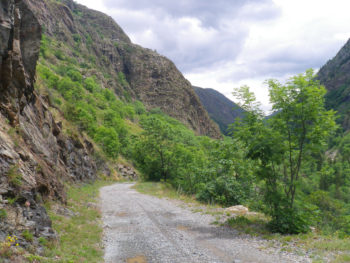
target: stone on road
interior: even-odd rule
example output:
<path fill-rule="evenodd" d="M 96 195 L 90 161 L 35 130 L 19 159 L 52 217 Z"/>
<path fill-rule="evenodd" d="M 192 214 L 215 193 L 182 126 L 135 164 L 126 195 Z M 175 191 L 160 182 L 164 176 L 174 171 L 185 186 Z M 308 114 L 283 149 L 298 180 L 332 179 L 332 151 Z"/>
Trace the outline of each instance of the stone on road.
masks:
<path fill-rule="evenodd" d="M 237 262 L 241 263 L 252 262 L 304 262 L 295 259 L 295 256 L 290 257 L 286 254 L 270 254 L 261 250 L 257 244 L 239 236 L 236 231 L 226 227 L 211 224 L 215 219 L 210 215 L 198 213 L 194 213 L 187 208 L 182 208 L 174 201 L 141 194 L 130 188 L 134 184 L 116 184 L 111 186 L 103 187 L 100 192 L 103 217 L 104 231 L 105 263 L 112 263 L 186 263 L 206 263 Z"/>

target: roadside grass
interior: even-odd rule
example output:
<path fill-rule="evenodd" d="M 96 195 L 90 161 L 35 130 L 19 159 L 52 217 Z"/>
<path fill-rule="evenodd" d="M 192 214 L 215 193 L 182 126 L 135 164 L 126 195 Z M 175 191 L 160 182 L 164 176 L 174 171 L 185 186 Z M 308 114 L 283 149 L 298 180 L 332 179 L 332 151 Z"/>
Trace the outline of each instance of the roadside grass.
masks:
<path fill-rule="evenodd" d="M 305 234 L 291 235 L 283 235 L 276 233 L 271 233 L 266 226 L 270 218 L 260 213 L 241 215 L 235 215 L 224 212 L 223 208 L 217 205 L 201 203 L 195 200 L 194 196 L 185 195 L 173 188 L 171 185 L 160 182 L 138 182 L 133 188 L 141 193 L 151 195 L 160 198 L 166 198 L 180 200 L 188 204 L 187 206 L 193 207 L 192 212 L 198 212 L 215 216 L 215 220 L 212 224 L 228 226 L 235 229 L 240 233 L 261 238 L 267 241 L 266 248 L 273 247 L 277 244 L 282 247 L 281 251 L 292 252 L 301 255 L 308 254 L 312 259 L 314 263 L 328 262 L 335 263 L 350 263 L 350 237 L 340 238 L 336 235 L 324 235 L 318 232 L 310 232 Z M 226 221 L 222 224 L 219 218 L 220 214 Z"/>
<path fill-rule="evenodd" d="M 160 182 L 137 182 L 132 188 L 143 194 L 146 194 L 154 196 L 160 198 L 167 198 L 171 199 L 180 200 L 186 203 L 201 204 L 192 196 L 186 195 L 176 190 L 169 184 L 164 183 Z"/>
<path fill-rule="evenodd" d="M 261 236 L 267 239 L 270 239 L 270 233 L 266 226 L 268 221 L 267 217 L 263 215 L 239 215 L 241 216 L 230 217 L 226 222 L 226 224 L 232 228 L 236 229 L 245 234 L 248 234 L 254 236 Z"/>
<path fill-rule="evenodd" d="M 93 204 L 98 202 L 99 189 L 104 186 L 114 183 L 116 181 L 105 181 L 99 180 L 91 184 L 87 184 L 67 185 L 67 208 L 75 214 L 71 217 L 57 214 L 53 210 L 55 203 L 49 202 L 45 204 L 53 224 L 53 228 L 57 233 L 60 239 L 56 242 L 52 242 L 42 239 L 38 241 L 45 247 L 45 252 L 43 257 L 28 254 L 26 258 L 28 262 L 53 262 L 64 263 L 87 262 L 92 263 L 99 262 L 103 262 L 102 232 L 103 232 L 101 221 L 101 214 L 98 207 Z"/>

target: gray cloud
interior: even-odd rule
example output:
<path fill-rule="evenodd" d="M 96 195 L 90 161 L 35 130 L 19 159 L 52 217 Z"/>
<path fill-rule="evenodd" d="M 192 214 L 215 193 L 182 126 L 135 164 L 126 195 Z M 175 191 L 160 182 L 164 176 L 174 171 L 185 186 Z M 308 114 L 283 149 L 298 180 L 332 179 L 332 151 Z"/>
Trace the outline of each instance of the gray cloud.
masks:
<path fill-rule="evenodd" d="M 207 0 L 156 0 L 152 1 L 140 0 L 103 0 L 115 19 L 131 37 L 134 41 L 146 47 L 154 49 L 173 60 L 180 70 L 186 73 L 191 71 L 209 67 L 218 63 L 234 60 L 241 51 L 249 32 L 247 21 L 263 21 L 272 19 L 279 15 L 279 10 L 271 0 L 219 0 L 215 1 Z"/>
<path fill-rule="evenodd" d="M 153 13 L 154 12 L 164 11 L 168 15 L 176 18 L 183 17 L 196 17 L 207 27 L 218 27 L 220 20 L 226 17 L 234 17 L 246 6 L 250 6 L 252 12 L 246 12 L 247 18 L 251 18 L 264 19 L 278 13 L 276 8 L 271 0 L 218 0 L 214 1 L 210 0 L 155 0 L 151 1 L 147 0 L 104 0 L 105 5 L 109 8 L 120 8 L 134 10 L 140 10 Z M 259 8 L 252 8 L 257 6 L 261 7 Z M 261 8 L 262 5 L 265 8 Z"/>

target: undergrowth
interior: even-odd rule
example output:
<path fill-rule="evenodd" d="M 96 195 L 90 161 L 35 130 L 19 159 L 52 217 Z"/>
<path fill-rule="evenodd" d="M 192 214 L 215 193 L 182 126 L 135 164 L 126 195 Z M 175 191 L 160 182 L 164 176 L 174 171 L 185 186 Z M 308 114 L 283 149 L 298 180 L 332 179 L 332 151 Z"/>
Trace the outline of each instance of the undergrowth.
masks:
<path fill-rule="evenodd" d="M 39 243 L 45 247 L 45 252 L 43 256 L 39 256 L 30 254 L 26 256 L 28 262 L 51 262 L 64 263 L 87 262 L 91 263 L 103 262 L 103 248 L 101 243 L 102 235 L 102 229 L 100 221 L 102 215 L 96 205 L 88 206 L 87 203 L 97 203 L 98 199 L 99 189 L 104 186 L 115 182 L 99 180 L 92 184 L 71 185 L 67 186 L 67 191 L 68 201 L 66 207 L 75 214 L 71 217 L 57 214 L 53 211 L 54 203 L 50 202 L 45 204 L 53 224 L 53 228 L 58 234 L 59 238 L 57 242 L 48 241 L 44 238 L 39 238 Z"/>

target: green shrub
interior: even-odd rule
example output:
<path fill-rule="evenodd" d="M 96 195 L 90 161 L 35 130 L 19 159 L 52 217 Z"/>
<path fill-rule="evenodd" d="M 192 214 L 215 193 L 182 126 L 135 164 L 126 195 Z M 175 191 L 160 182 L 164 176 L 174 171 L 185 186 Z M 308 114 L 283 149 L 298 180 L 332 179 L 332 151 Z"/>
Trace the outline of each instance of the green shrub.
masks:
<path fill-rule="evenodd" d="M 79 71 L 78 71 L 74 69 L 70 69 L 67 73 L 67 74 L 71 79 L 72 81 L 81 82 L 82 82 L 82 76 Z"/>
<path fill-rule="evenodd" d="M 229 206 L 241 204 L 246 201 L 249 196 L 250 191 L 250 187 L 245 187 L 243 184 L 232 177 L 221 176 L 212 180 L 205 184 L 203 183 L 198 189 L 197 199 L 204 202 L 211 203 L 217 203 L 221 204 L 225 206 Z"/>
<path fill-rule="evenodd" d="M 7 215 L 7 213 L 5 209 L 0 209 L 0 220 L 2 220 L 6 219 Z"/>
<path fill-rule="evenodd" d="M 95 92 L 99 87 L 97 83 L 96 83 L 94 78 L 93 77 L 89 77 L 84 80 L 84 88 L 88 90 L 90 92 Z"/>
<path fill-rule="evenodd" d="M 81 36 L 78 34 L 73 34 L 73 39 L 76 43 L 78 46 L 81 42 Z"/>
<path fill-rule="evenodd" d="M 62 50 L 57 49 L 55 50 L 54 51 L 54 55 L 55 55 L 57 59 L 62 60 L 66 59 L 65 58 L 64 54 Z"/>
<path fill-rule="evenodd" d="M 283 234 L 294 234 L 305 233 L 310 231 L 310 220 L 305 213 L 303 213 L 295 209 L 289 208 L 280 208 L 274 210 L 274 214 L 272 216 L 273 219 L 267 225 L 270 231 Z"/>
<path fill-rule="evenodd" d="M 118 72 L 118 80 L 120 84 L 124 87 L 127 87 L 129 85 L 123 72 Z"/>
<path fill-rule="evenodd" d="M 138 101 L 135 101 L 134 104 L 134 108 L 135 112 L 137 115 L 141 115 L 145 113 L 146 111 L 145 107 L 142 102 Z"/>
<path fill-rule="evenodd" d="M 40 54 L 42 57 L 47 58 L 49 53 L 49 40 L 46 36 L 46 35 L 43 34 L 42 36 L 40 48 Z"/>
<path fill-rule="evenodd" d="M 24 230 L 22 233 L 23 238 L 27 241 L 30 242 L 34 241 L 33 240 L 33 234 L 28 231 L 29 230 Z"/>
<path fill-rule="evenodd" d="M 95 132 L 94 138 L 102 148 L 104 151 L 110 158 L 115 159 L 117 158 L 120 150 L 120 145 L 118 135 L 114 129 L 112 128 L 107 128 L 103 126 L 101 126 L 96 129 L 96 134 Z"/>
<path fill-rule="evenodd" d="M 48 241 L 45 237 L 39 237 L 38 242 L 39 240 L 39 243 L 43 246 L 47 246 L 49 242 Z"/>
<path fill-rule="evenodd" d="M 22 184 L 22 175 L 19 171 L 19 169 L 18 165 L 14 165 L 8 170 L 7 175 L 8 178 L 10 183 L 15 186 L 21 186 Z"/>

